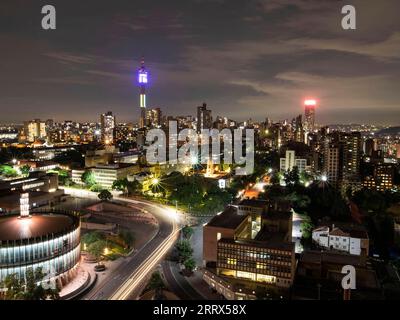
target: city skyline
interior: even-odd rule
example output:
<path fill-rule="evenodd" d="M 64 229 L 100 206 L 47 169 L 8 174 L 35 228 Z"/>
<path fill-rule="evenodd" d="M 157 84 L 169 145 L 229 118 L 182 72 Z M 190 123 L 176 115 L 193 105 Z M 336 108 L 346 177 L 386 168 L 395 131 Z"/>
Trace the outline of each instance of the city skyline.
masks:
<path fill-rule="evenodd" d="M 0 107 L 4 114 L 1 121 L 5 123 L 18 122 L 36 118 L 61 120 L 98 121 L 100 114 L 109 110 L 116 114 L 119 122 L 137 122 L 140 115 L 136 71 L 143 54 L 150 74 L 148 108 L 159 107 L 167 115 L 195 115 L 196 107 L 206 102 L 215 116 L 220 115 L 241 121 L 249 119 L 262 121 L 267 117 L 277 120 L 290 119 L 303 112 L 302 102 L 307 98 L 315 98 L 320 102 L 316 112 L 316 124 L 367 123 L 397 125 L 400 114 L 397 84 L 400 79 L 399 56 L 400 45 L 399 24 L 396 15 L 400 4 L 389 0 L 377 7 L 374 1 L 350 1 L 357 9 L 357 30 L 345 31 L 340 26 L 342 1 L 215 1 L 151 1 L 137 5 L 123 1 L 113 6 L 97 1 L 88 4 L 53 2 L 57 12 L 57 29 L 48 31 L 41 29 L 41 1 L 21 7 L 18 1 L 1 3 L 1 39 L 8 49 L 1 52 L 2 69 Z"/>

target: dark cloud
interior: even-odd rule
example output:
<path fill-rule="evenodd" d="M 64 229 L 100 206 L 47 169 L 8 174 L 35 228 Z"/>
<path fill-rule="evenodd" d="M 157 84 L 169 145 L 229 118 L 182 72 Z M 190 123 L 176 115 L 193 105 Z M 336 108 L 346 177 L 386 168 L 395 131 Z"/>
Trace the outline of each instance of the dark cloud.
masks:
<path fill-rule="evenodd" d="M 19 121 L 33 117 L 97 121 L 99 114 L 110 108 L 121 121 L 136 121 L 139 113 L 135 72 L 141 56 L 145 55 L 151 78 L 148 101 L 151 106 L 160 106 L 166 114 L 194 114 L 196 106 L 206 100 L 215 113 L 238 119 L 291 118 L 302 112 L 301 102 L 304 97 L 315 96 L 322 102 L 318 112 L 318 120 L 323 123 L 364 121 L 395 124 L 400 115 L 398 85 L 400 78 L 400 23 L 398 17 L 400 6 L 399 0 L 356 0 L 343 2 L 339 0 L 218 0 L 80 1 L 53 0 L 57 13 L 57 31 L 45 31 L 40 28 L 41 8 L 47 1 L 6 0 L 0 3 L 0 107 L 3 112 L 2 122 Z M 340 26 L 341 16 L 340 9 L 345 4 L 353 4 L 357 10 L 358 27 L 356 31 L 343 31 Z"/>

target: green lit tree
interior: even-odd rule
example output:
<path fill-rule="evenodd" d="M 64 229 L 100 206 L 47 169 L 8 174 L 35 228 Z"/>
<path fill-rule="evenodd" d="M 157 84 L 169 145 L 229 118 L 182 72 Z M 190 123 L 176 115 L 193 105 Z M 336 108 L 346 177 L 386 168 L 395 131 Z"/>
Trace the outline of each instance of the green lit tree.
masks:
<path fill-rule="evenodd" d="M 0 174 L 6 177 L 14 177 L 18 176 L 18 174 L 16 170 L 11 166 L 9 165 L 0 165 Z"/>
<path fill-rule="evenodd" d="M 133 246 L 135 242 L 135 236 L 132 232 L 125 230 L 121 230 L 118 234 L 118 235 L 124 242 L 126 246 L 127 247 L 129 248 Z"/>
<path fill-rule="evenodd" d="M 183 241 L 178 241 L 176 244 L 176 248 L 178 252 L 178 259 L 181 264 L 183 262 L 189 258 L 191 258 L 193 253 L 193 249 L 191 247 L 190 242 L 186 240 L 181 240 Z"/>
<path fill-rule="evenodd" d="M 302 234 L 302 238 L 305 240 L 309 240 L 311 237 L 314 226 L 309 216 L 305 215 L 304 217 L 303 215 L 303 220 L 300 226 L 300 229 Z"/>
<path fill-rule="evenodd" d="M 285 173 L 284 178 L 286 185 L 290 186 L 291 185 L 299 185 L 300 183 L 300 177 L 299 173 L 298 168 L 297 166 L 294 166 L 293 169 Z"/>
<path fill-rule="evenodd" d="M 59 299 L 59 288 L 56 286 L 46 285 L 45 280 L 46 274 L 44 273 L 42 268 L 35 268 L 37 269 L 28 268 L 26 271 L 25 279 L 20 279 L 16 274 L 12 274 L 8 275 L 4 281 L 4 285 L 7 289 L 5 296 L 6 300 L 36 300 Z"/>
<path fill-rule="evenodd" d="M 92 243 L 87 246 L 87 251 L 90 255 L 94 256 L 99 264 L 104 253 L 104 251 L 107 246 L 107 242 L 104 240 L 100 240 Z"/>
<path fill-rule="evenodd" d="M 140 182 L 135 179 L 134 181 L 128 181 L 127 184 L 127 189 L 128 195 L 132 195 L 138 193 L 140 193 L 142 190 L 142 186 Z"/>
<path fill-rule="evenodd" d="M 157 271 L 152 274 L 152 275 L 146 288 L 146 291 L 150 290 L 154 290 L 155 292 L 155 296 L 153 297 L 157 300 L 162 299 L 162 292 L 166 287 L 162 279 L 160 272 Z"/>
<path fill-rule="evenodd" d="M 186 226 L 182 228 L 182 230 L 183 236 L 187 239 L 191 239 L 189 238 L 193 235 L 194 231 L 193 228 L 189 226 Z"/>
<path fill-rule="evenodd" d="M 110 201 L 113 197 L 110 191 L 106 190 L 102 190 L 98 195 L 98 198 L 103 201 Z"/>
<path fill-rule="evenodd" d="M 119 179 L 114 181 L 112 185 L 112 189 L 118 191 L 126 192 L 127 190 L 128 181 L 125 177 L 125 179 Z"/>
<path fill-rule="evenodd" d="M 2 286 L 6 288 L 7 290 L 5 294 L 5 299 L 8 300 L 23 300 L 24 298 L 24 294 L 23 283 L 16 274 L 11 274 L 7 275 L 3 282 Z"/>
<path fill-rule="evenodd" d="M 183 264 L 185 268 L 188 272 L 193 272 L 194 268 L 195 270 L 196 265 L 195 260 L 191 257 L 187 258 L 183 263 Z"/>
<path fill-rule="evenodd" d="M 96 184 L 96 181 L 93 172 L 89 170 L 87 170 L 82 174 L 81 178 L 82 182 L 87 186 L 90 187 Z"/>
<path fill-rule="evenodd" d="M 23 175 L 28 175 L 30 171 L 31 167 L 29 165 L 25 165 L 21 167 L 20 170 Z"/>

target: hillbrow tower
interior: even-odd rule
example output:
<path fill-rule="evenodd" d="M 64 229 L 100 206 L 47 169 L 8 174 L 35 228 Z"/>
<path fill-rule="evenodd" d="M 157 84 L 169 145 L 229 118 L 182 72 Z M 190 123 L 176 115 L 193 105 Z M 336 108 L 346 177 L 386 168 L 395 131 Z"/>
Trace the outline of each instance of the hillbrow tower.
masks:
<path fill-rule="evenodd" d="M 145 67 L 144 62 L 144 57 L 142 57 L 141 61 L 141 65 L 139 69 L 138 70 L 138 82 L 140 89 L 140 108 L 141 112 L 139 126 L 141 128 L 145 128 L 146 126 L 146 88 L 148 81 L 148 73 Z"/>

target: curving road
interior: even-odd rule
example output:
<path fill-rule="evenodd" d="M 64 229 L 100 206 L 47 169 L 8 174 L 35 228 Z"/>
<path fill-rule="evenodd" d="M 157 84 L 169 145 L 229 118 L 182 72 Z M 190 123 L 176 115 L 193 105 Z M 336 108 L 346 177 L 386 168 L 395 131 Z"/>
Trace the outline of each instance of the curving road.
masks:
<path fill-rule="evenodd" d="M 164 206 L 141 200 L 135 200 L 119 197 L 113 199 L 124 204 L 128 203 L 132 206 L 137 207 L 148 211 L 155 216 L 159 223 L 159 231 L 154 237 L 137 252 L 131 256 L 127 257 L 119 266 L 108 275 L 107 280 L 87 294 L 83 299 L 94 300 L 119 300 L 134 299 L 138 297 L 142 290 L 146 280 L 150 277 L 151 273 L 157 265 L 161 262 L 165 255 L 173 246 L 178 237 L 179 231 L 178 223 L 180 219 L 174 210 Z"/>

